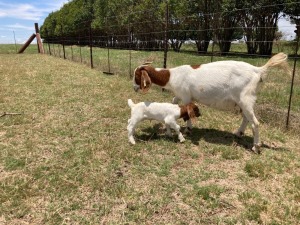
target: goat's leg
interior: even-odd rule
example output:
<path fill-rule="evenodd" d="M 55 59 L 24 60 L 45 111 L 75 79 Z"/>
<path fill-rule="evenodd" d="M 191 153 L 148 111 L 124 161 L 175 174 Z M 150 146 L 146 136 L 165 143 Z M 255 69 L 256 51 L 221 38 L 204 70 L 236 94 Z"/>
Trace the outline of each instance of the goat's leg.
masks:
<path fill-rule="evenodd" d="M 243 108 L 242 109 L 244 114 L 246 118 L 250 123 L 252 128 L 253 136 L 254 140 L 252 150 L 253 151 L 257 153 L 260 153 L 260 149 L 261 145 L 259 137 L 259 123 L 256 117 L 255 116 L 253 108 L 254 107 L 247 106 Z"/>
<path fill-rule="evenodd" d="M 134 135 L 133 137 L 134 133 L 135 127 L 137 123 L 133 122 L 136 120 L 130 119 L 128 121 L 127 131 L 128 129 L 128 138 L 130 143 L 134 145 L 136 143 L 134 139 Z"/>
<path fill-rule="evenodd" d="M 173 104 L 178 104 L 180 99 L 179 98 L 175 96 L 174 98 L 173 96 L 172 103 Z"/>
<path fill-rule="evenodd" d="M 184 133 L 189 134 L 191 134 L 192 128 L 192 123 L 190 119 L 188 120 L 187 121 L 187 126 L 184 131 Z"/>
<path fill-rule="evenodd" d="M 174 121 L 168 121 L 165 123 L 169 125 L 167 126 L 169 126 L 173 129 L 174 129 L 176 133 L 178 136 L 178 138 L 180 142 L 184 142 L 185 140 L 185 139 L 180 131 L 180 126 Z"/>
<path fill-rule="evenodd" d="M 189 134 L 191 134 L 192 128 L 192 122 L 190 118 L 189 121 L 188 119 L 186 123 L 187 125 L 187 126 L 184 131 L 184 133 Z M 186 97 L 182 99 L 183 104 L 185 105 L 191 102 L 191 96 L 190 98 L 188 94 L 186 94 Z"/>
<path fill-rule="evenodd" d="M 254 138 L 254 143 L 252 149 L 254 152 L 259 153 L 260 153 L 261 141 L 260 143 L 259 132 L 259 123 L 255 116 L 254 115 L 254 119 L 251 125 Z"/>
<path fill-rule="evenodd" d="M 248 124 L 248 120 L 244 114 L 245 113 L 242 113 L 243 119 L 241 124 L 239 128 L 235 131 L 234 132 L 235 135 L 239 137 L 243 136 L 245 132 L 245 130 Z"/>
<path fill-rule="evenodd" d="M 170 130 L 170 125 L 168 124 L 166 124 L 166 131 L 167 129 L 166 133 L 170 138 L 172 135 L 171 128 Z"/>

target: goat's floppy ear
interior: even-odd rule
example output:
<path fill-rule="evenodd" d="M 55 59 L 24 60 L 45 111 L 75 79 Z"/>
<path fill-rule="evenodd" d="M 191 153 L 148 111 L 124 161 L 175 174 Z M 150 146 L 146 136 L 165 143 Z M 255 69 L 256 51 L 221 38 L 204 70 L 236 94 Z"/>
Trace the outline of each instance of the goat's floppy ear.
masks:
<path fill-rule="evenodd" d="M 148 71 L 142 70 L 141 78 L 141 82 L 140 86 L 143 93 L 146 93 L 150 88 L 152 83 L 150 78 L 147 72 Z"/>
<path fill-rule="evenodd" d="M 196 122 L 196 117 L 199 117 L 200 115 L 199 109 L 196 105 L 191 103 L 192 104 L 187 105 L 187 111 L 189 116 L 193 123 Z"/>

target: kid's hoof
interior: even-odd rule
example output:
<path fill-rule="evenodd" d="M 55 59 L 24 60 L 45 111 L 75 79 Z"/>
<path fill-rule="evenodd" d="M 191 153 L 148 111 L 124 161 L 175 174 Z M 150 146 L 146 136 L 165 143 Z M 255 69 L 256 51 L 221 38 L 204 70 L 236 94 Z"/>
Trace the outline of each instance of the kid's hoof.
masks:
<path fill-rule="evenodd" d="M 240 137 L 244 136 L 244 132 L 240 131 L 238 131 L 238 130 L 233 133 L 233 134 L 238 137 Z"/>
<path fill-rule="evenodd" d="M 185 141 L 184 137 L 183 139 L 180 139 L 180 143 L 186 142 Z"/>
<path fill-rule="evenodd" d="M 186 127 L 184 131 L 185 134 L 191 135 L 192 133 L 192 128 Z"/>
<path fill-rule="evenodd" d="M 252 151 L 257 154 L 261 154 L 261 144 L 256 144 L 252 147 Z"/>

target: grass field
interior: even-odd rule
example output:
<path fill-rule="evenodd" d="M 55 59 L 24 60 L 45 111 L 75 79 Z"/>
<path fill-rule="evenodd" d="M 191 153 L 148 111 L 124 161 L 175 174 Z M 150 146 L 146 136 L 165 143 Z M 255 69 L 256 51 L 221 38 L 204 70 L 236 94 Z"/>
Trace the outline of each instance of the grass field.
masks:
<path fill-rule="evenodd" d="M 162 125 L 154 121 L 146 121 L 140 125 L 136 131 L 137 144 L 133 146 L 128 143 L 126 126 L 130 113 L 126 99 L 131 98 L 136 102 L 145 100 L 171 102 L 172 95 L 157 88 L 152 88 L 147 95 L 134 93 L 129 75 L 127 57 L 120 57 L 120 51 L 112 51 L 112 69 L 115 74 L 111 76 L 101 73 L 106 70 L 105 57 L 106 51 L 95 55 L 96 69 L 91 69 L 86 65 L 45 55 L 29 54 L 0 54 L 0 113 L 20 113 L 20 115 L 7 115 L 0 117 L 0 224 L 263 224 L 298 224 L 300 219 L 300 164 L 299 115 L 299 75 L 296 81 L 296 87 L 293 102 L 293 122 L 290 131 L 283 130 L 290 77 L 283 71 L 273 69 L 259 93 L 257 109 L 261 125 L 261 138 L 264 143 L 260 156 L 248 151 L 253 141 L 250 128 L 247 129 L 245 138 L 235 138 L 231 132 L 240 125 L 241 117 L 237 112 L 222 112 L 201 106 L 202 115 L 194 126 L 192 136 L 186 136 L 186 143 L 179 143 L 176 136 L 170 138 L 164 135 Z M 169 67 L 185 63 L 192 64 L 208 62 L 210 57 L 197 57 L 186 54 L 169 53 Z M 133 52 L 132 68 L 149 59 L 153 59 L 158 67 L 163 53 Z M 267 59 L 253 59 L 244 59 L 255 65 L 262 65 Z M 184 127 L 183 121 L 177 121 Z"/>

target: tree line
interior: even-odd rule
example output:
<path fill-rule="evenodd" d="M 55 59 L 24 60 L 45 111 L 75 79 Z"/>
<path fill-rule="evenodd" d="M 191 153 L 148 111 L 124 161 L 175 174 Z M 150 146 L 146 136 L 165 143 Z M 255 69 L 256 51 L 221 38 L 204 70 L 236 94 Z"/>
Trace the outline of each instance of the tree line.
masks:
<path fill-rule="evenodd" d="M 50 42 L 84 45 L 91 43 L 95 46 L 104 47 L 108 46 L 117 48 L 134 49 L 160 50 L 164 48 L 166 37 L 170 46 L 175 51 L 180 51 L 181 47 L 185 41 L 192 40 L 195 44 L 199 53 L 207 53 L 209 44 L 211 40 L 218 44 L 221 53 L 229 53 L 232 40 L 244 37 L 247 47 L 247 53 L 252 54 L 268 55 L 272 54 L 273 41 L 278 30 L 277 23 L 281 16 L 286 16 L 296 23 L 299 35 L 300 15 L 300 1 L 294 0 L 191 0 L 187 1 L 177 0 L 73 0 L 64 5 L 60 10 L 50 13 L 45 20 L 40 30 L 44 42 Z"/>

